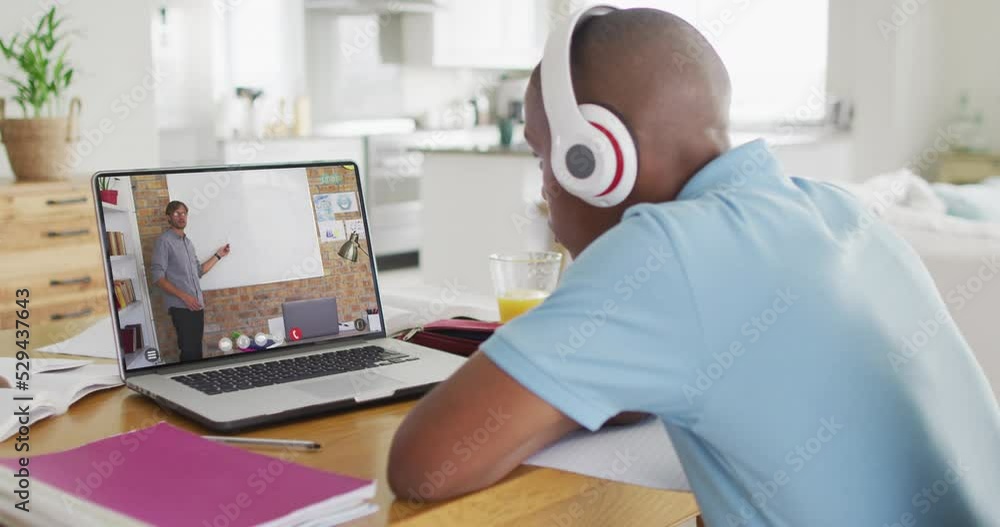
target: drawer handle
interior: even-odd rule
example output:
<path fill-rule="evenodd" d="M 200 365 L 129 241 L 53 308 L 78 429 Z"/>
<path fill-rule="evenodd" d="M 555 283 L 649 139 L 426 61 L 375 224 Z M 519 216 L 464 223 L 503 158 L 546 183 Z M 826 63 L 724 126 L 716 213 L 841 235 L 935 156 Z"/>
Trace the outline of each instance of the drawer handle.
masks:
<path fill-rule="evenodd" d="M 50 199 L 46 201 L 46 205 L 50 206 L 67 205 L 73 204 L 84 203 L 87 201 L 87 197 L 80 197 L 76 198 L 71 198 L 58 200 Z"/>
<path fill-rule="evenodd" d="M 49 282 L 50 286 L 62 286 L 84 284 L 89 284 L 92 280 L 90 276 L 86 276 L 78 278 L 65 280 L 56 280 L 54 279 Z"/>
<path fill-rule="evenodd" d="M 88 315 L 93 312 L 93 308 L 86 308 L 79 311 L 75 312 L 59 314 L 54 314 L 50 316 L 50 320 L 55 321 L 66 319 L 75 318 L 80 318 Z"/>
<path fill-rule="evenodd" d="M 50 238 L 67 237 L 71 237 L 84 235 L 90 233 L 89 229 L 84 228 L 84 229 L 73 230 L 63 231 L 49 231 L 45 234 Z"/>

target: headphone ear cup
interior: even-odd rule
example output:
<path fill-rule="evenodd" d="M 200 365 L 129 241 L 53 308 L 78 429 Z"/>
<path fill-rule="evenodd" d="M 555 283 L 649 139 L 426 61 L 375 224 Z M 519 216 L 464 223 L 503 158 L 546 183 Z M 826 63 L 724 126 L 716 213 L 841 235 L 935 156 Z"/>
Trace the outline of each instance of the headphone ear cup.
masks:
<path fill-rule="evenodd" d="M 598 160 L 597 165 L 606 169 L 594 174 L 592 184 L 588 185 L 588 195 L 577 195 L 594 206 L 603 207 L 611 207 L 619 204 L 625 200 L 634 188 L 638 172 L 637 150 L 632 136 L 628 129 L 618 116 L 603 106 L 592 104 L 583 104 L 579 106 L 582 116 L 597 130 L 598 148 L 593 153 Z"/>

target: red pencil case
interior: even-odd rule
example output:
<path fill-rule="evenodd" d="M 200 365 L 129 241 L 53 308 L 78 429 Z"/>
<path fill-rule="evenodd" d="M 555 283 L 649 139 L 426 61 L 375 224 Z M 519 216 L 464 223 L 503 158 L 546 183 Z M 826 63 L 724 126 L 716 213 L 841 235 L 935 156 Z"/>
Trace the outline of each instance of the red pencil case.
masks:
<path fill-rule="evenodd" d="M 442 351 L 468 357 L 479 349 L 480 344 L 489 338 L 502 323 L 482 321 L 465 317 L 440 320 L 397 333 L 395 338 Z"/>

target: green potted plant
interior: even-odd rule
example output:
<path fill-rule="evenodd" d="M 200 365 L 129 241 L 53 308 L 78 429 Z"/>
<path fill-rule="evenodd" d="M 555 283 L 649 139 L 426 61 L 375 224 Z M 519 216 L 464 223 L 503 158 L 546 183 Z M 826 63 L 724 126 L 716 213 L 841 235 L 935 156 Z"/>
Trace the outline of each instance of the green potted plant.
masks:
<path fill-rule="evenodd" d="M 118 190 L 112 189 L 114 182 L 119 180 L 117 177 L 113 178 L 102 177 L 98 178 L 99 196 L 101 201 L 112 205 L 117 205 Z"/>
<path fill-rule="evenodd" d="M 11 98 L 22 110 L 24 118 L 16 119 L 6 117 L 4 98 L 0 100 L 0 134 L 17 181 L 35 181 L 67 178 L 72 145 L 78 138 L 77 126 L 81 104 L 77 97 L 70 101 L 68 114 L 62 114 L 65 94 L 73 79 L 74 69 L 65 59 L 69 46 L 66 31 L 59 31 L 65 19 L 56 17 L 56 8 L 52 7 L 38 22 L 33 29 L 12 36 L 8 39 L 0 38 L 0 51 L 7 60 L 15 64 L 19 74 L 6 77 L 17 93 Z"/>

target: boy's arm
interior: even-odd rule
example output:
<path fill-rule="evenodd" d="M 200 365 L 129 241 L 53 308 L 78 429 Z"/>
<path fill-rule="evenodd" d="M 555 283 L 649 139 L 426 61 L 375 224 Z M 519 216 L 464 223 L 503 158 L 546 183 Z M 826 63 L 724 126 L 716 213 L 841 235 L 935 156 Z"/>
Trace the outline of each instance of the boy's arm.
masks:
<path fill-rule="evenodd" d="M 395 435 L 389 456 L 388 482 L 398 499 L 441 500 L 484 488 L 500 480 L 532 454 L 580 427 L 577 423 L 522 386 L 480 352 L 473 355 L 456 373 L 425 396 L 407 416 Z"/>

